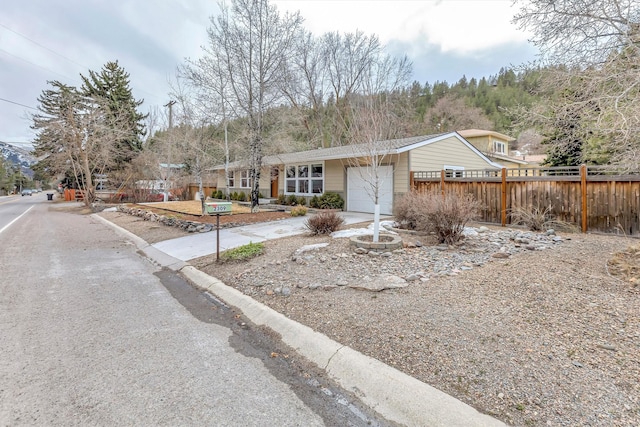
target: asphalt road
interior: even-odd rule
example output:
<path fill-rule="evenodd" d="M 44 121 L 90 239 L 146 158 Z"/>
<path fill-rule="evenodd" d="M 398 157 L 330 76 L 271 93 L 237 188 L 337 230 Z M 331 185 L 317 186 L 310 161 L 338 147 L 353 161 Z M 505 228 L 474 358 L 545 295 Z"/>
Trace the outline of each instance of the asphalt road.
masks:
<path fill-rule="evenodd" d="M 121 238 L 108 227 L 87 215 L 77 215 L 57 208 L 65 205 L 46 202 L 46 192 L 29 197 L 0 198 L 0 425 L 195 425 L 242 426 L 387 425 L 323 378 L 321 373 L 306 365 L 266 331 L 256 328 L 214 298 L 195 290 L 175 273 L 161 269 L 137 253 L 134 246 Z"/>

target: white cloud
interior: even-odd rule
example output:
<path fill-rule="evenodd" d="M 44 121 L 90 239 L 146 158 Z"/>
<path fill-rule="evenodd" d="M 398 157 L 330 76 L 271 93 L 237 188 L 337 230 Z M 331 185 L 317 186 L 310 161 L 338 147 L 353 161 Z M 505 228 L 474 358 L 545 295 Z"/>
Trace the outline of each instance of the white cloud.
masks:
<path fill-rule="evenodd" d="M 389 0 L 367 1 L 348 0 L 310 1 L 274 0 L 279 9 L 292 12 L 298 10 L 305 19 L 305 27 L 317 35 L 333 31 L 352 31 L 360 30 L 368 34 L 377 34 L 384 44 L 392 41 L 408 43 L 437 45 L 442 52 L 452 52 L 465 54 L 483 50 L 508 43 L 527 41 L 526 34 L 518 30 L 510 22 L 515 11 L 511 6 L 511 0 L 490 0 L 426 1 Z"/>

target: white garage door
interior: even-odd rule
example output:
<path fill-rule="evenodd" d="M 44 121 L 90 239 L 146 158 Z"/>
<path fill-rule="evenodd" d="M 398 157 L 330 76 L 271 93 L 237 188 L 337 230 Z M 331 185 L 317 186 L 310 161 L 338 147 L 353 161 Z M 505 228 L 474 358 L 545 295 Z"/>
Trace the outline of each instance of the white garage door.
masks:
<path fill-rule="evenodd" d="M 373 182 L 371 176 L 371 168 L 363 167 L 351 167 L 347 169 L 347 211 L 374 213 L 374 202 L 371 196 L 372 190 L 370 182 Z M 386 215 L 391 215 L 393 210 L 393 166 L 380 166 L 378 169 L 380 188 L 379 193 L 380 213 Z"/>

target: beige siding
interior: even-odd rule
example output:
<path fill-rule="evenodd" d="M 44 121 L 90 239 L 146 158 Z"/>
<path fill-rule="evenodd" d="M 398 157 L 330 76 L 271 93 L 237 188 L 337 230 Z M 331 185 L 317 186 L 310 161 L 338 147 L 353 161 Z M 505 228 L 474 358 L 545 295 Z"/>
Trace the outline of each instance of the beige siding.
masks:
<path fill-rule="evenodd" d="M 220 189 L 224 190 L 226 186 L 225 175 L 225 173 L 223 169 L 216 174 L 217 179 L 216 184 L 217 184 L 217 188 Z"/>
<path fill-rule="evenodd" d="M 338 160 L 330 160 L 325 162 L 325 183 L 324 181 L 325 192 L 335 192 L 344 195 L 345 189 L 345 168 L 346 160 L 345 162 Z"/>
<path fill-rule="evenodd" d="M 403 194 L 407 192 L 409 188 L 409 152 L 404 152 L 398 156 L 394 156 L 392 161 L 394 165 L 394 194 Z"/>
<path fill-rule="evenodd" d="M 270 176 L 271 166 L 267 167 L 263 167 L 261 171 L 259 182 L 259 190 L 265 197 L 269 197 L 270 193 L 271 185 L 271 174 Z"/>
<path fill-rule="evenodd" d="M 491 136 L 486 136 L 468 137 L 467 140 L 469 142 L 475 147 L 482 152 L 494 152 Z"/>
<path fill-rule="evenodd" d="M 450 166 L 459 166 L 468 169 L 482 169 L 493 168 L 490 164 L 455 137 L 451 137 L 444 140 L 429 144 L 411 151 L 411 162 L 410 167 L 411 171 L 426 171 L 441 170 L 445 165 Z"/>

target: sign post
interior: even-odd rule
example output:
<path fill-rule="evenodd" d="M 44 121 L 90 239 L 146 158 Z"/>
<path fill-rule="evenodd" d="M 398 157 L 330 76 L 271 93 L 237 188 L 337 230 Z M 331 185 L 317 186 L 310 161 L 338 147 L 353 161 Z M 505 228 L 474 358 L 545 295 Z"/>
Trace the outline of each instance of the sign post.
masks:
<path fill-rule="evenodd" d="M 232 202 L 204 202 L 205 213 L 209 215 L 216 215 L 216 241 L 217 245 L 216 252 L 216 260 L 219 261 L 220 243 L 219 234 L 220 228 L 220 224 L 219 222 L 221 214 L 231 214 L 232 210 Z"/>

